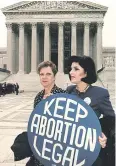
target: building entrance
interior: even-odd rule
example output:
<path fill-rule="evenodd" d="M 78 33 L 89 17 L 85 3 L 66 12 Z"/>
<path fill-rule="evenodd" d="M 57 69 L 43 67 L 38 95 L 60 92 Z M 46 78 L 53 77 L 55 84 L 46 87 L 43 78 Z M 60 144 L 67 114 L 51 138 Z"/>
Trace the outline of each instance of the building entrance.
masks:
<path fill-rule="evenodd" d="M 57 68 L 58 66 L 58 28 L 56 24 L 52 24 L 54 25 L 51 25 L 50 29 L 51 35 L 51 61 L 56 64 Z"/>

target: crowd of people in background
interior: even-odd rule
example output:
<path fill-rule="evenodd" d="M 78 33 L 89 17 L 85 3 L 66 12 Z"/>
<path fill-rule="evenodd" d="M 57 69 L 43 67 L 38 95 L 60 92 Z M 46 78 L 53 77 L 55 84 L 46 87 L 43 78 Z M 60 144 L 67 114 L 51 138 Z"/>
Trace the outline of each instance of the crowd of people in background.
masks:
<path fill-rule="evenodd" d="M 9 83 L 3 82 L 5 83 L 0 83 L 0 98 L 2 96 L 6 96 L 4 95 L 14 93 L 17 95 L 18 95 L 19 91 L 19 84 L 18 83 L 14 84 L 13 83 Z"/>

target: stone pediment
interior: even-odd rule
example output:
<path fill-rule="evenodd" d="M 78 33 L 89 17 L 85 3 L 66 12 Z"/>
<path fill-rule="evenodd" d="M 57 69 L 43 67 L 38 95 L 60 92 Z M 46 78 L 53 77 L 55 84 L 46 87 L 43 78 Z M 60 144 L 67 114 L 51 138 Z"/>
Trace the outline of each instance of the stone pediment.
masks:
<path fill-rule="evenodd" d="M 24 12 L 23 11 L 27 12 L 28 11 L 39 11 L 37 12 L 42 11 L 61 11 L 65 10 L 66 11 L 75 10 L 73 11 L 78 10 L 98 10 L 107 11 L 107 7 L 93 3 L 86 1 L 22 1 L 24 2 L 17 3 L 15 4 L 2 9 L 3 12 L 11 12 L 16 11 L 20 11 Z"/>

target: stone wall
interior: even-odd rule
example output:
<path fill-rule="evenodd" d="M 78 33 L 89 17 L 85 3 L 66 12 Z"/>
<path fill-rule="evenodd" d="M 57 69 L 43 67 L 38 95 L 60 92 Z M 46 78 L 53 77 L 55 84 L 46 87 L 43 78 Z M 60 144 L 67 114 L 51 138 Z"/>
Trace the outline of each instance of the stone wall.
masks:
<path fill-rule="evenodd" d="M 103 48 L 103 64 L 105 68 L 103 73 L 101 74 L 103 78 L 102 78 L 105 84 L 106 82 L 108 87 L 108 82 L 111 83 L 116 83 L 114 82 L 115 80 L 115 66 L 116 68 L 115 64 L 116 60 L 115 56 L 116 52 L 115 53 L 115 48 Z"/>

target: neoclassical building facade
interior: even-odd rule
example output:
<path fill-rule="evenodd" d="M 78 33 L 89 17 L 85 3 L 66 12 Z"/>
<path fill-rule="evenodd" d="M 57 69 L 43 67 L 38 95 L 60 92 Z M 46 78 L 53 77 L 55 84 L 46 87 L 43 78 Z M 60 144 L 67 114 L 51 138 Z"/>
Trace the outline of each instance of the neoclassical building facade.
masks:
<path fill-rule="evenodd" d="M 107 7 L 86 1 L 28 1 L 25 1 L 3 8 L 2 11 L 6 17 L 7 37 L 7 49 L 8 65 L 8 69 L 13 73 L 23 73 L 27 74 L 31 73 L 35 73 L 37 69 L 37 65 L 44 60 L 51 60 L 57 65 L 59 73 L 67 73 L 67 61 L 70 56 L 75 55 L 81 55 L 91 56 L 94 60 L 98 70 L 102 67 L 103 63 L 102 48 L 102 33 L 104 16 L 107 11 Z"/>

